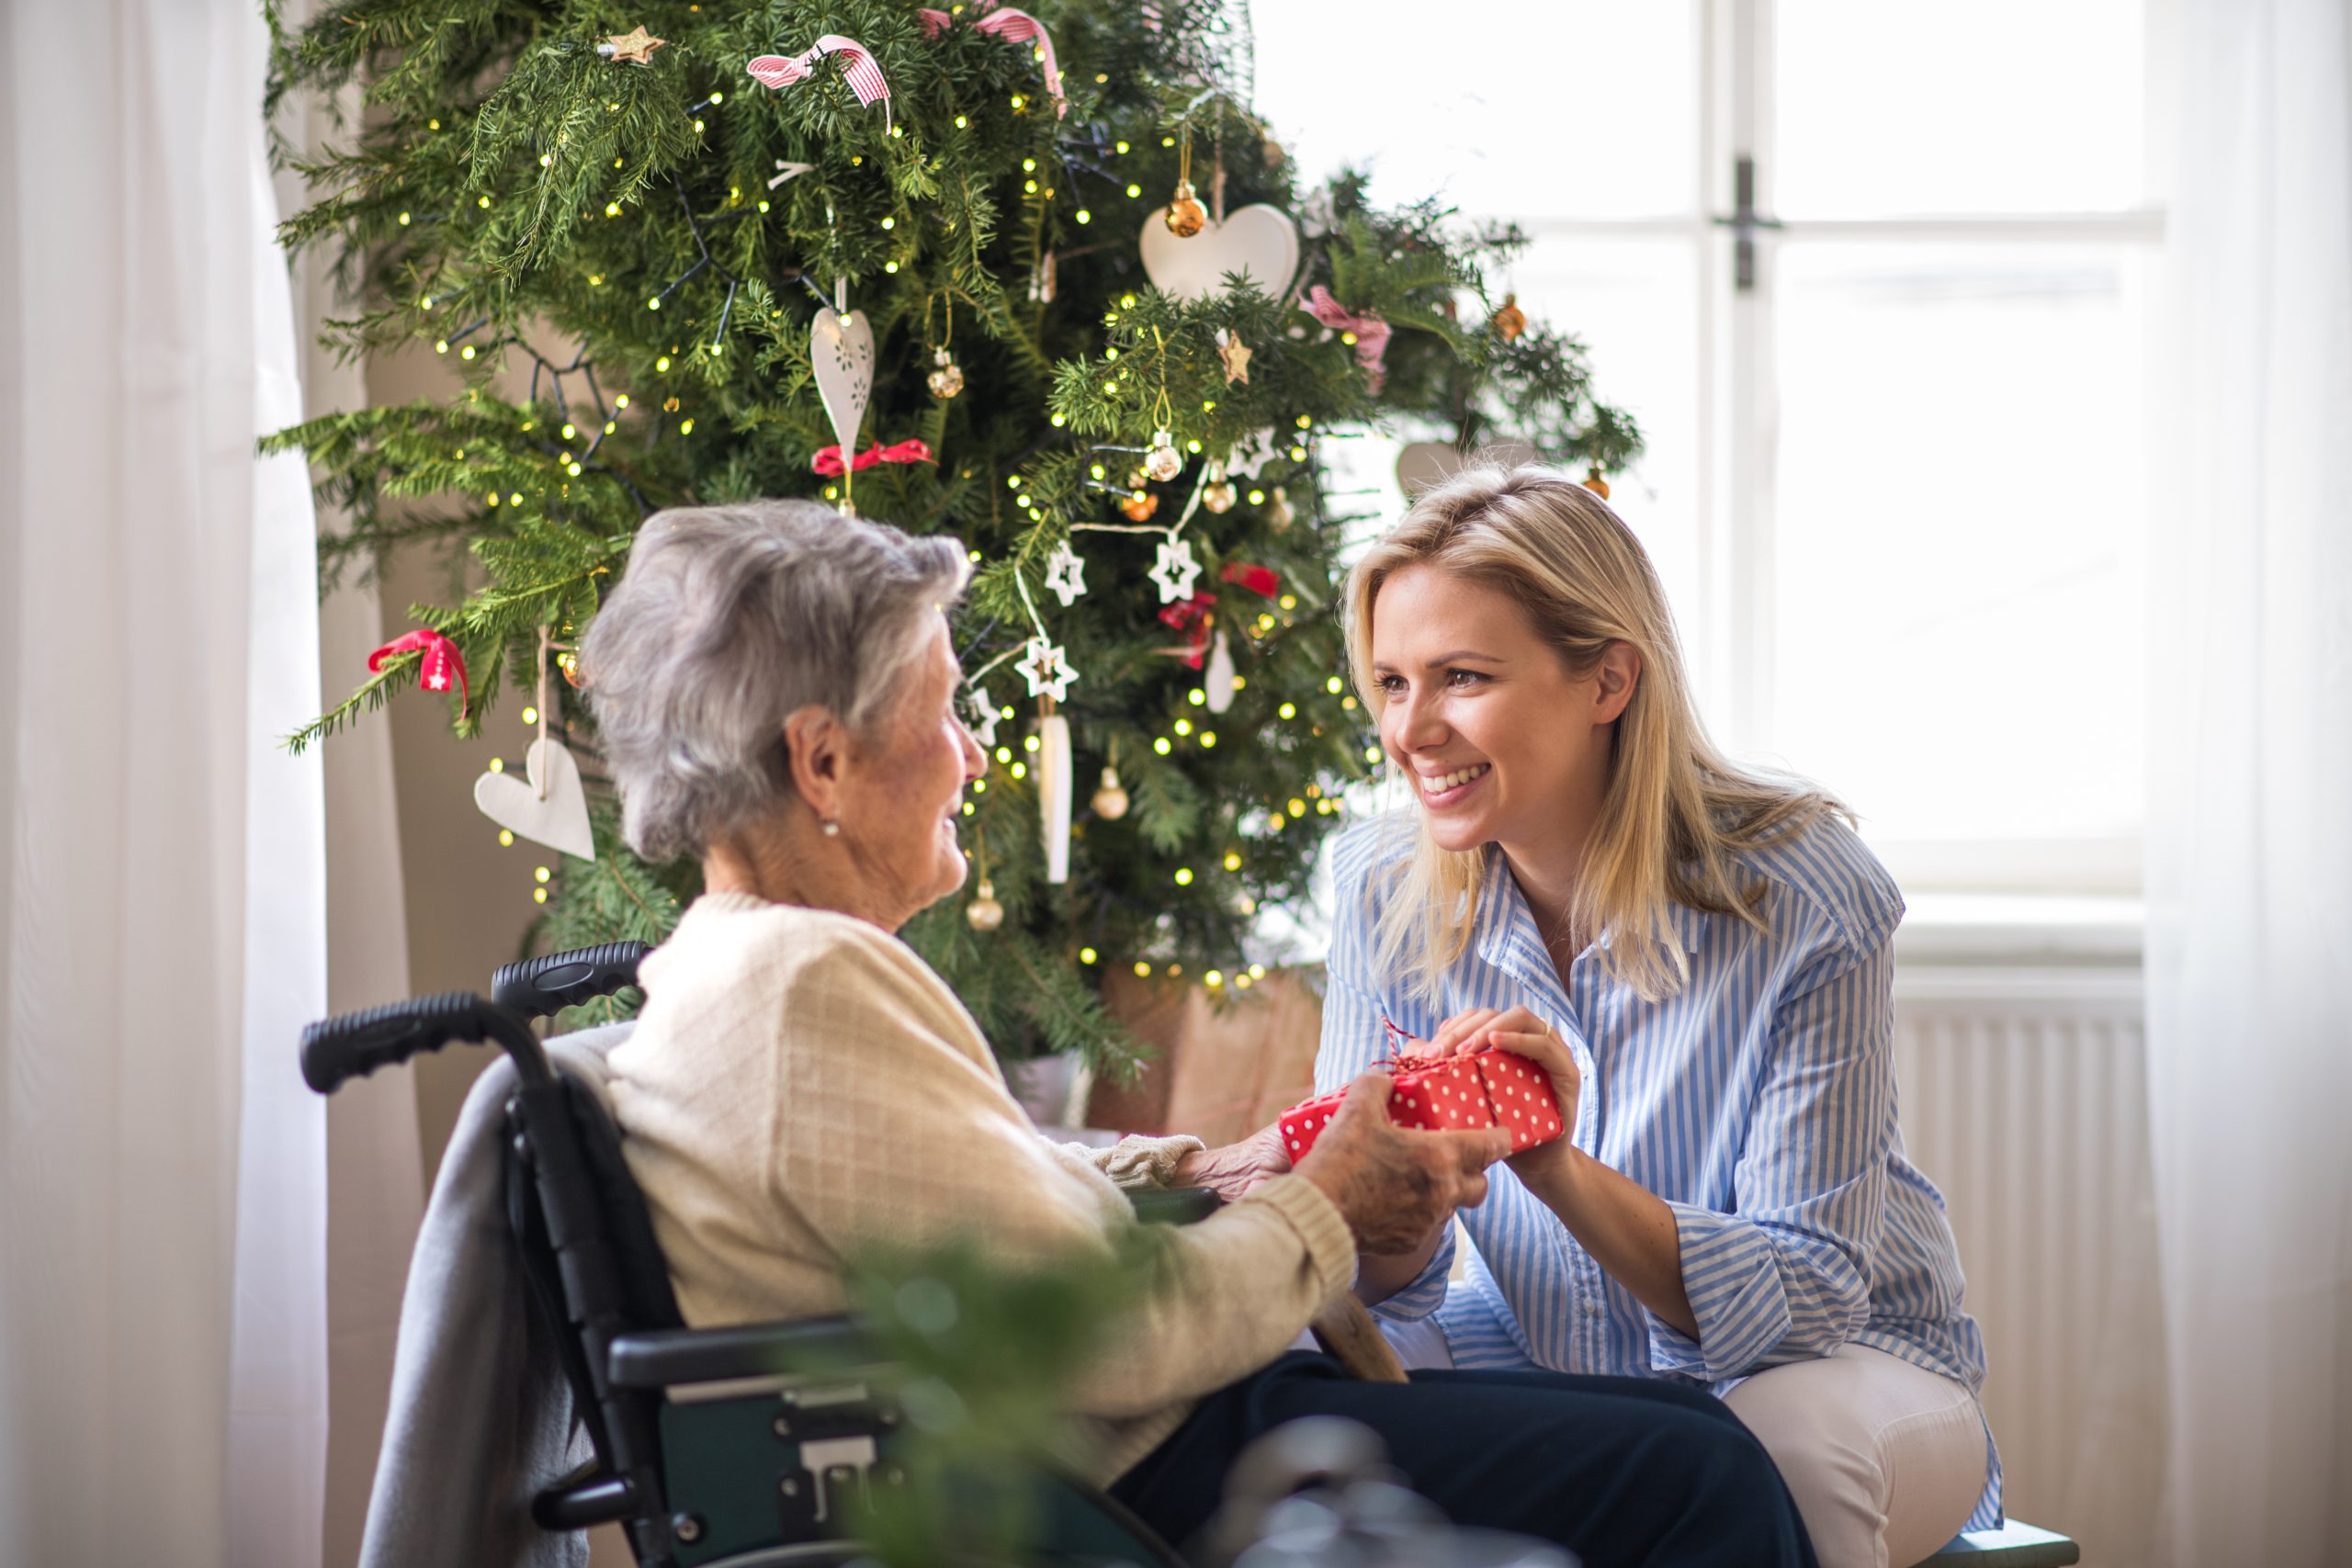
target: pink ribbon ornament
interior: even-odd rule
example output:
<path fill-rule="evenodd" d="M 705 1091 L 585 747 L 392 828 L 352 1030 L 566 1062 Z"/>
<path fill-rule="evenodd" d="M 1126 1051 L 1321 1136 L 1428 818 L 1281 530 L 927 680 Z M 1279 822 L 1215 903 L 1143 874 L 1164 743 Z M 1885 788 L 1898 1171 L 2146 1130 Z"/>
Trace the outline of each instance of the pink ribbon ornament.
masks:
<path fill-rule="evenodd" d="M 385 662 L 398 655 L 414 651 L 422 653 L 418 670 L 420 689 L 445 694 L 454 680 L 461 694 L 461 716 L 470 705 L 465 665 L 458 646 L 443 634 L 429 628 L 417 628 L 379 648 L 367 659 L 369 672 L 379 672 Z"/>
<path fill-rule="evenodd" d="M 977 30 L 1016 43 L 1035 42 L 1042 61 L 1046 91 L 1056 102 L 1057 118 L 1066 117 L 1068 106 L 1052 41 L 1042 24 L 1027 13 L 1009 7 L 990 7 L 978 6 L 972 24 Z M 934 39 L 956 20 L 947 11 L 922 7 L 918 12 L 928 36 Z"/>
<path fill-rule="evenodd" d="M 920 439 L 910 439 L 887 447 L 876 446 L 856 455 L 849 467 L 862 472 L 879 464 L 904 464 L 934 460 L 928 445 Z M 820 475 L 835 478 L 844 472 L 841 446 L 834 445 L 819 449 L 812 457 L 812 469 Z"/>
<path fill-rule="evenodd" d="M 1300 302 L 1300 307 L 1326 327 L 1355 333 L 1355 356 L 1366 374 L 1368 389 L 1377 395 L 1385 385 L 1385 351 L 1392 331 L 1390 324 L 1375 314 L 1353 315 L 1340 304 L 1326 287 L 1317 284 Z"/>
<path fill-rule="evenodd" d="M 855 40 L 842 35 L 825 34 L 798 56 L 762 55 L 747 62 L 747 73 L 768 87 L 779 90 L 811 76 L 819 61 L 830 54 L 839 54 L 844 59 L 843 78 L 864 106 L 870 107 L 878 100 L 885 104 L 886 130 L 891 128 L 890 89 L 872 53 Z"/>

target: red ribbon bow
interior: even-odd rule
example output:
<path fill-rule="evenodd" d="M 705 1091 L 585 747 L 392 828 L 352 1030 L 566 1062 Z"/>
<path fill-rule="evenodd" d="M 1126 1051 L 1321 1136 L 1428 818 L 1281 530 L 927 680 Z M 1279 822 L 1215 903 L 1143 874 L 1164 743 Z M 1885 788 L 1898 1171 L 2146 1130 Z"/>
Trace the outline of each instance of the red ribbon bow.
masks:
<path fill-rule="evenodd" d="M 798 56 L 763 55 L 747 62 L 747 73 L 770 88 L 781 89 L 811 76 L 818 62 L 830 53 L 844 57 L 843 78 L 865 107 L 879 100 L 886 104 L 886 127 L 890 123 L 889 87 L 872 53 L 855 40 L 843 35 L 825 34 Z"/>
<path fill-rule="evenodd" d="M 419 668 L 419 689 L 446 694 L 453 678 L 461 693 L 461 716 L 470 704 L 465 664 L 458 646 L 445 635 L 429 628 L 416 628 L 378 649 L 368 658 L 368 668 L 371 673 L 379 671 L 383 664 L 392 657 L 413 651 L 422 652 Z"/>
<path fill-rule="evenodd" d="M 1158 650 L 1169 654 L 1182 653 L 1186 665 L 1193 670 L 1202 670 L 1210 637 L 1209 611 L 1217 600 L 1214 593 L 1197 593 L 1188 599 L 1165 605 L 1156 613 L 1161 623 L 1186 636 L 1188 645 L 1182 650 L 1172 649 Z"/>
<path fill-rule="evenodd" d="M 882 463 L 901 464 L 933 460 L 931 449 L 921 439 L 910 439 L 887 447 L 876 446 L 856 455 L 849 466 L 855 470 L 862 471 Z M 833 445 L 819 449 L 812 457 L 812 469 L 820 475 L 833 477 L 844 473 L 841 446 Z"/>
<path fill-rule="evenodd" d="M 1271 568 L 1230 561 L 1223 567 L 1220 574 L 1224 581 L 1242 587 L 1270 600 L 1279 592 L 1279 577 Z"/>
<path fill-rule="evenodd" d="M 1366 374 L 1368 389 L 1377 395 L 1385 384 L 1385 351 L 1392 331 L 1390 324 L 1376 315 L 1350 313 L 1323 285 L 1316 285 L 1300 302 L 1300 307 L 1325 326 L 1356 334 L 1355 356 Z"/>
<path fill-rule="evenodd" d="M 976 16 L 972 25 L 982 33 L 998 36 L 1017 44 L 1035 40 L 1041 57 L 1046 91 L 1056 100 L 1057 118 L 1067 115 L 1068 106 L 1052 41 L 1043 26 L 1030 14 L 1009 7 L 995 7 Z M 923 7 L 918 11 L 929 37 L 935 38 L 956 19 L 946 11 Z"/>

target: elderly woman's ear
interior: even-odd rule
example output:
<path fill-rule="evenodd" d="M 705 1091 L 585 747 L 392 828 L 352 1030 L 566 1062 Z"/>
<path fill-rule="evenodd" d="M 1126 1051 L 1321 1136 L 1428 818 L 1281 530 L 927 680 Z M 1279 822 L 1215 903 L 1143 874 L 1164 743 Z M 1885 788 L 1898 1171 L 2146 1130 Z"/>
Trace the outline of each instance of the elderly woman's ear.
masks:
<path fill-rule="evenodd" d="M 828 832 L 835 831 L 842 814 L 840 795 L 849 743 L 848 729 L 828 707 L 808 704 L 786 716 L 783 728 L 786 764 L 793 789 Z"/>

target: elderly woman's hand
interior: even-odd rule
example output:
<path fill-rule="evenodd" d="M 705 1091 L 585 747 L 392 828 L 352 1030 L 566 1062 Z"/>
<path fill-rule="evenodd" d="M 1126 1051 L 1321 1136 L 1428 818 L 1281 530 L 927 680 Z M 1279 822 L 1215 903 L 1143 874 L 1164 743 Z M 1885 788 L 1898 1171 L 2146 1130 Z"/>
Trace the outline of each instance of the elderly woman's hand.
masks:
<path fill-rule="evenodd" d="M 1510 1153 L 1510 1136 L 1498 1129 L 1425 1131 L 1396 1128 L 1386 1109 L 1394 1080 L 1377 1068 L 1356 1077 L 1337 1112 L 1295 1169 L 1333 1199 L 1365 1254 L 1409 1254 L 1426 1246 L 1432 1232 L 1460 1206 L 1478 1206 L 1487 1195 L 1486 1168 Z"/>
<path fill-rule="evenodd" d="M 1205 1187 L 1215 1190 L 1227 1202 L 1238 1201 L 1261 1182 L 1291 1170 L 1291 1164 L 1277 1123 L 1222 1148 L 1192 1151 L 1183 1156 L 1171 1173 L 1170 1185 L 1179 1188 Z"/>

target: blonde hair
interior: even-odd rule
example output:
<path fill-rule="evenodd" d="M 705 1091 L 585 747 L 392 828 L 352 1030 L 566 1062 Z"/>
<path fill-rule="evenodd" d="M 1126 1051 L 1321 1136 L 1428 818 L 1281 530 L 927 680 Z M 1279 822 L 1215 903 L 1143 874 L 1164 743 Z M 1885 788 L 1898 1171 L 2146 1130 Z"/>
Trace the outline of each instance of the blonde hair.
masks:
<path fill-rule="evenodd" d="M 1419 495 L 1403 520 L 1354 566 L 1346 589 L 1346 642 L 1359 693 L 1376 712 L 1379 695 L 1372 672 L 1373 611 L 1383 584 L 1401 569 L 1427 563 L 1509 596 L 1577 680 L 1590 675 L 1611 643 L 1623 642 L 1639 653 L 1641 669 L 1631 700 L 1612 727 L 1608 785 L 1568 912 L 1575 928 L 1608 939 L 1604 968 L 1652 1001 L 1679 990 L 1688 968 L 1670 920 L 1669 904 L 1736 916 L 1761 930 L 1760 886 L 1739 886 L 1732 854 L 1845 807 L 1811 784 L 1742 769 L 1714 749 L 1696 711 L 1664 590 L 1637 539 L 1600 498 L 1565 473 L 1544 467 L 1473 466 Z M 1393 873 L 1374 937 L 1379 971 L 1406 974 L 1414 991 L 1430 996 L 1466 948 L 1479 916 L 1486 847 L 1450 852 L 1433 842 L 1423 820 L 1415 853 Z"/>

